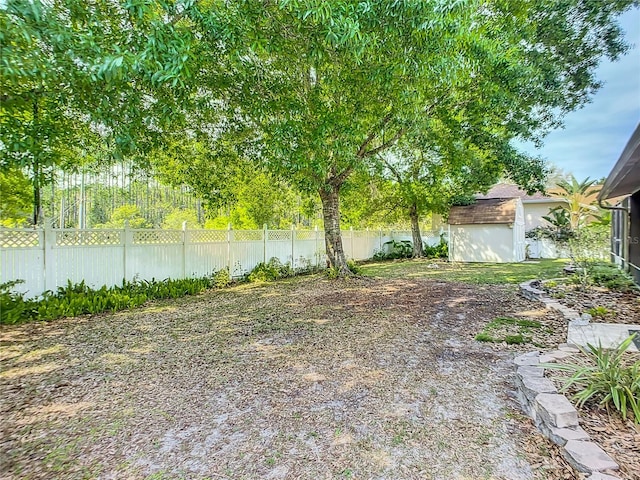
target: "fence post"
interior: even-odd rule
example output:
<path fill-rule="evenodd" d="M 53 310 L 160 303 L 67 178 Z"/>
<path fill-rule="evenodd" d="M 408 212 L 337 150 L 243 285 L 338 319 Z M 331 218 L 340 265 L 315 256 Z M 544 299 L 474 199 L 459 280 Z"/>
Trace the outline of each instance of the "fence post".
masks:
<path fill-rule="evenodd" d="M 295 270 L 295 259 L 294 255 L 295 245 L 295 229 L 293 224 L 291 224 L 291 268 Z"/>
<path fill-rule="evenodd" d="M 230 276 L 234 275 L 233 274 L 232 267 L 231 248 L 232 232 L 232 228 L 231 223 L 228 224 L 227 233 L 227 266 L 229 273 Z"/>
<path fill-rule="evenodd" d="M 53 225 L 45 220 L 43 227 L 43 254 L 44 276 L 44 290 L 54 290 L 56 286 L 55 275 L 56 266 L 55 263 L 55 256 L 54 247 L 56 243 L 56 233 L 53 229 Z"/>
<path fill-rule="evenodd" d="M 123 237 L 123 280 L 124 282 L 128 281 L 127 270 L 127 259 L 128 251 L 129 247 L 133 244 L 132 234 L 129 227 L 129 221 L 125 220 L 124 224 Z"/>
<path fill-rule="evenodd" d="M 263 226 L 263 263 L 267 264 L 267 246 L 268 228 L 266 222 Z"/>
<path fill-rule="evenodd" d="M 350 227 L 350 231 L 351 239 L 350 237 L 351 254 L 351 258 L 355 260 L 354 240 L 354 231 L 352 226 Z"/>
<path fill-rule="evenodd" d="M 181 274 L 183 279 L 186 278 L 186 257 L 187 251 L 186 253 L 187 230 L 187 221 L 182 221 L 182 255 Z"/>
<path fill-rule="evenodd" d="M 319 230 L 317 225 L 316 224 L 314 231 L 315 229 L 315 251 L 316 267 L 319 267 L 320 263 L 320 254 L 318 244 L 318 236 Z"/>

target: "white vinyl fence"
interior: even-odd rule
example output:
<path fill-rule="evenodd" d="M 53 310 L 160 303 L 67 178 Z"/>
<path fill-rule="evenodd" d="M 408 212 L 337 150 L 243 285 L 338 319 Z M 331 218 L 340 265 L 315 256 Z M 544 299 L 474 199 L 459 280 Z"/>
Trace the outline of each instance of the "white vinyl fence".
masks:
<path fill-rule="evenodd" d="M 36 296 L 47 290 L 53 290 L 69 282 L 78 283 L 84 280 L 91 287 L 112 286 L 136 279 L 145 280 L 155 279 L 200 277 L 228 267 L 232 276 L 239 277 L 249 272 L 260 262 L 266 262 L 273 257 L 296 268 L 325 265 L 325 247 L 324 232 L 320 230 L 197 230 L 93 229 L 89 230 L 44 228 L 40 229 L 0 229 L 0 283 L 21 279 L 25 282 L 15 287 L 15 291 L 26 292 L 27 296 Z M 357 260 L 369 259 L 390 240 L 411 240 L 411 231 L 364 231 L 344 230 L 342 240 L 347 257 Z M 426 232 L 422 241 L 432 245 L 439 243 L 439 232 Z"/>

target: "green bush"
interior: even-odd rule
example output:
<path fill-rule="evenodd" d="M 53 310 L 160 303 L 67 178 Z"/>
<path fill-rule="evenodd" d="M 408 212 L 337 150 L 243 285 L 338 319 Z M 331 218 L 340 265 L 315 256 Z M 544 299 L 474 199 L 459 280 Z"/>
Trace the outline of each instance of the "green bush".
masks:
<path fill-rule="evenodd" d="M 283 264 L 277 257 L 272 257 L 267 263 L 261 262 L 251 271 L 247 278 L 251 282 L 268 282 L 277 280 L 283 278 L 292 277 L 295 273 L 289 263 Z"/>
<path fill-rule="evenodd" d="M 12 324 L 19 323 L 23 317 L 27 317 L 30 316 L 33 306 L 29 300 L 25 300 L 24 294 L 12 292 L 12 290 L 15 286 L 25 282 L 21 280 L 17 280 L 0 284 L 0 324 Z"/>
<path fill-rule="evenodd" d="M 622 292 L 626 292 L 637 289 L 637 288 L 631 276 L 614 265 L 607 263 L 595 263 L 586 266 L 587 274 L 592 284 L 605 287 L 611 290 Z"/>
<path fill-rule="evenodd" d="M 640 424 L 640 360 L 628 366 L 624 362 L 623 356 L 633 341 L 635 333 L 621 343 L 617 348 L 610 350 L 588 344 L 587 348 L 582 350 L 589 360 L 589 366 L 574 364 L 543 364 L 545 368 L 555 369 L 568 372 L 572 374 L 563 387 L 563 392 L 572 387 L 577 387 L 578 391 L 574 396 L 577 402 L 578 407 L 582 407 L 586 402 L 592 399 L 609 408 L 613 406 L 619 412 L 625 420 L 630 413 L 635 423 Z"/>
<path fill-rule="evenodd" d="M 105 287 L 95 290 L 83 283 L 73 284 L 69 281 L 66 286 L 60 287 L 54 292 L 46 291 L 39 297 L 32 299 L 25 299 L 23 294 L 12 292 L 12 288 L 21 282 L 17 281 L 0 284 L 0 324 L 14 324 L 31 320 L 41 320 L 48 321 L 63 317 L 73 317 L 85 314 L 95 314 L 107 311 L 113 312 L 138 306 L 151 299 L 165 299 L 197 294 L 209 288 L 220 288 L 228 286 L 231 280 L 227 270 L 222 270 L 210 276 L 187 279 L 144 280 L 124 281 L 121 286 Z"/>
<path fill-rule="evenodd" d="M 423 246 L 423 251 L 426 258 L 448 258 L 448 246 L 447 242 L 444 237 L 444 233 L 440 237 L 440 241 L 438 245 L 432 246 L 425 244 Z"/>
<path fill-rule="evenodd" d="M 353 260 L 352 261 L 351 259 L 347 261 L 347 265 L 350 270 L 353 274 L 358 275 L 362 272 L 362 268 Z"/>
<path fill-rule="evenodd" d="M 411 241 L 407 240 L 400 241 L 392 240 L 383 244 L 383 249 L 375 253 L 373 257 L 376 260 L 411 258 L 413 255 L 413 245 Z"/>

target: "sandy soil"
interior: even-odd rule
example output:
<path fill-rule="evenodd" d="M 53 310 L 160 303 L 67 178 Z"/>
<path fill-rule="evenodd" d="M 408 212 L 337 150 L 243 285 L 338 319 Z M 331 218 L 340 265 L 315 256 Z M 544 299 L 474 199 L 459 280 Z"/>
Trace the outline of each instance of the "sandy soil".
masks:
<path fill-rule="evenodd" d="M 384 280 L 363 278 L 334 282 L 315 276 L 260 286 L 248 285 L 115 314 L 0 329 L 0 478 L 5 479 L 335 479 L 454 479 L 529 480 L 546 471 L 563 471 L 544 450 L 544 444 L 531 445 L 532 432 L 513 399 L 512 353 L 533 348 L 479 343 L 472 338 L 496 315 L 546 319 L 539 305 L 517 297 L 514 286 L 480 286 L 421 279 Z M 540 342 L 559 343 L 548 335 Z"/>

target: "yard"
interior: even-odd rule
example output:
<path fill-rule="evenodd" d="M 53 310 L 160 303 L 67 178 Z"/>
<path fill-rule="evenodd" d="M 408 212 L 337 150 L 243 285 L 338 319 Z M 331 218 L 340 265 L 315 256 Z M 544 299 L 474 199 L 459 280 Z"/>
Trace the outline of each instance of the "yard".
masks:
<path fill-rule="evenodd" d="M 77 479 L 82 478 L 131 479 L 465 479 L 518 480 L 549 477 L 563 465 L 538 451 L 546 448 L 520 413 L 512 396 L 512 351 L 532 350 L 531 345 L 500 345 L 475 341 L 473 337 L 497 316 L 539 320 L 543 328 L 533 338 L 541 347 L 557 345 L 564 334 L 558 320 L 516 294 L 516 287 L 505 283 L 556 274 L 561 264 L 547 261 L 536 264 L 485 267 L 406 262 L 365 265 L 363 277 L 333 282 L 320 275 L 296 278 L 271 284 L 252 284 L 154 304 L 126 312 L 10 327 L 0 329 L 0 415 L 0 479 Z"/>

